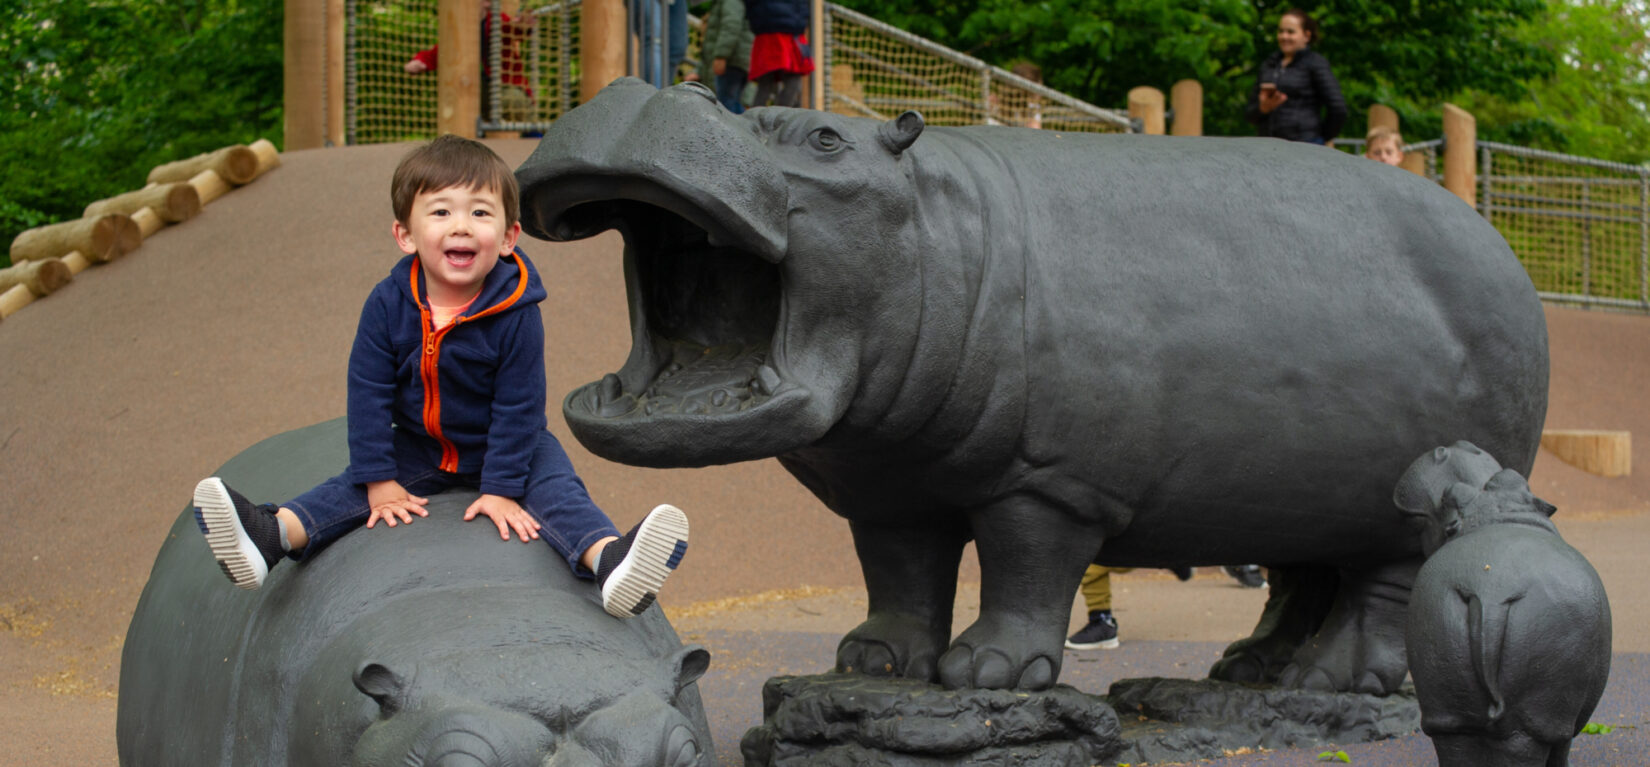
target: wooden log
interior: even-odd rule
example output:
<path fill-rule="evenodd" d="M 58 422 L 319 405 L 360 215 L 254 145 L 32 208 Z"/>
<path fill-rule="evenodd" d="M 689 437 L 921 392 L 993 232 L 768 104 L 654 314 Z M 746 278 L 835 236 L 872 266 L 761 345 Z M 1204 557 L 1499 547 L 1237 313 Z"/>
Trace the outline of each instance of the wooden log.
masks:
<path fill-rule="evenodd" d="M 71 275 L 78 274 L 90 266 L 90 262 L 78 251 L 72 251 L 59 259 L 69 270 Z"/>
<path fill-rule="evenodd" d="M 279 153 L 274 144 L 267 139 L 260 139 L 249 146 L 259 161 L 255 177 L 259 176 L 280 165 Z"/>
<path fill-rule="evenodd" d="M 478 19 L 482 18 L 483 0 L 437 0 L 438 33 L 437 37 L 440 54 L 440 65 L 436 71 L 437 89 L 436 132 L 441 135 L 449 133 L 475 139 L 480 115 L 482 53 L 480 39 L 476 32 Z"/>
<path fill-rule="evenodd" d="M 79 251 L 90 260 L 100 262 L 115 258 L 137 247 L 132 242 L 135 226 L 129 217 L 123 214 L 109 213 L 26 230 L 15 237 L 10 247 L 10 257 L 13 263 L 56 258 L 72 251 Z"/>
<path fill-rule="evenodd" d="M 323 148 L 326 137 L 326 35 L 327 14 L 325 0 L 284 0 L 283 31 L 284 53 L 283 58 L 283 146 L 289 150 Z M 478 15 L 467 19 L 466 29 L 475 40 L 472 45 L 480 47 Z M 441 49 L 442 71 L 448 70 L 445 43 Z M 475 76 L 480 77 L 479 61 L 475 61 Z"/>
<path fill-rule="evenodd" d="M 166 224 L 152 208 L 144 207 L 130 217 L 139 228 L 141 236 L 146 238 L 152 235 Z"/>
<path fill-rule="evenodd" d="M 1148 86 L 1140 86 L 1130 90 L 1127 95 L 1128 113 L 1131 118 L 1140 118 L 1143 122 L 1144 128 L 1143 132 L 1148 135 L 1165 135 L 1165 97 L 1161 90 Z"/>
<path fill-rule="evenodd" d="M 7 318 L 34 301 L 37 296 L 24 285 L 17 285 L 0 294 L 0 319 Z"/>
<path fill-rule="evenodd" d="M 111 198 L 94 202 L 87 206 L 84 215 L 88 217 L 114 212 L 134 216 L 142 208 L 150 208 L 165 222 L 174 223 L 186 220 L 197 213 L 201 206 L 200 196 L 193 186 L 186 183 L 169 183 L 130 192 Z"/>
<path fill-rule="evenodd" d="M 38 297 L 43 297 L 51 294 L 71 280 L 72 276 L 68 266 L 57 258 L 26 262 L 0 270 L 0 293 L 18 285 L 24 285 Z"/>
<path fill-rule="evenodd" d="M 627 72 L 627 41 L 628 35 L 627 6 L 624 0 L 585 0 L 580 5 L 580 102 L 589 102 L 604 87 Z M 815 42 L 815 50 L 821 50 L 819 44 Z"/>
<path fill-rule="evenodd" d="M 1583 430 L 1543 430 L 1540 444 L 1566 463 L 1593 474 L 1605 477 L 1623 477 L 1631 475 L 1631 435 L 1629 431 Z"/>
<path fill-rule="evenodd" d="M 250 182 L 258 175 L 258 158 L 250 148 L 243 145 L 234 145 L 186 159 L 158 166 L 149 172 L 148 181 L 155 184 L 187 182 L 207 170 L 215 171 L 225 182 L 238 186 Z"/>
<path fill-rule="evenodd" d="M 1368 127 L 1372 130 L 1378 127 L 1384 127 L 1395 132 L 1400 132 L 1400 119 L 1398 114 L 1392 107 L 1382 104 L 1372 104 L 1369 109 L 1367 119 Z"/>
<path fill-rule="evenodd" d="M 214 170 L 209 169 L 201 172 L 189 180 L 188 184 L 195 189 L 203 206 L 213 201 L 230 190 L 229 184 Z"/>

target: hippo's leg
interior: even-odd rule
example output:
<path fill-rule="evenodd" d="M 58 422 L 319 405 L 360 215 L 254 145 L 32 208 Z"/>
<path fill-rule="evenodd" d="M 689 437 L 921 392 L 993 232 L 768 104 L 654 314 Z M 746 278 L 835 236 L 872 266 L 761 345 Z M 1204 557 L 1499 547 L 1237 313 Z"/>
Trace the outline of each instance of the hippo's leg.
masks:
<path fill-rule="evenodd" d="M 1446 735 L 1430 735 L 1441 767 L 1567 767 L 1567 755 L 1557 762 L 1552 761 L 1554 750 L 1522 733 L 1514 733 L 1508 738 L 1495 738 L 1480 734 L 1453 733 Z"/>
<path fill-rule="evenodd" d="M 1211 679 L 1247 683 L 1271 683 L 1275 681 L 1307 638 L 1318 631 L 1333 604 L 1339 581 L 1338 570 L 1328 567 L 1270 568 L 1268 598 L 1260 620 L 1251 636 L 1232 643 L 1209 671 Z"/>
<path fill-rule="evenodd" d="M 1315 638 L 1300 647 L 1290 665 L 1278 676 L 1279 687 L 1386 695 L 1397 690 L 1408 671 L 1404 642 L 1405 614 L 1419 559 L 1361 570 L 1342 570 L 1339 589 L 1334 604 Z"/>
<path fill-rule="evenodd" d="M 932 681 L 937 678 L 937 662 L 949 639 L 958 568 L 963 549 L 968 539 L 968 529 L 958 520 L 951 523 L 936 523 L 926 526 L 897 527 L 849 521 L 867 587 L 869 606 L 867 620 L 843 637 L 837 650 L 837 672 L 857 671 L 875 676 L 901 676 Z"/>
<path fill-rule="evenodd" d="M 981 602 L 979 619 L 959 635 L 940 661 L 940 682 L 949 689 L 973 688 L 1042 690 L 1052 686 L 1058 678 L 1064 653 L 1063 642 L 1072 599 L 1087 565 L 1092 562 L 1104 539 L 1098 526 L 1030 499 L 1018 498 L 969 514 L 981 568 Z"/>

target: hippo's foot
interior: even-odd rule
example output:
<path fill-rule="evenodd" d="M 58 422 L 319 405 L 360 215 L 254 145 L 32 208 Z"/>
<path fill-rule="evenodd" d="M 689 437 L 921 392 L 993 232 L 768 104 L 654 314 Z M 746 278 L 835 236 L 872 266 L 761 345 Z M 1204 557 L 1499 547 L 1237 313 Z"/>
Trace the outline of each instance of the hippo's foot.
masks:
<path fill-rule="evenodd" d="M 1409 592 L 1417 565 L 1410 563 L 1360 571 L 1344 571 L 1335 603 L 1318 634 L 1301 646 L 1291 663 L 1280 674 L 1277 681 L 1279 687 L 1335 692 L 1356 692 L 1387 696 L 1399 688 L 1408 670 L 1404 644 L 1404 622 Z"/>
<path fill-rule="evenodd" d="M 1430 734 L 1441 767 L 1568 767 L 1569 741 L 1557 746 L 1536 741 L 1524 733 L 1514 733 L 1503 739 L 1480 734 Z"/>
<path fill-rule="evenodd" d="M 1269 569 L 1270 590 L 1262 617 L 1252 635 L 1231 644 L 1209 671 L 1210 679 L 1251 684 L 1267 684 L 1276 682 L 1306 638 L 1317 631 L 1332 606 L 1340 577 L 1334 568 L 1291 567 Z"/>
<path fill-rule="evenodd" d="M 967 689 L 972 688 L 1042 690 L 1052 687 L 1058 677 L 1063 657 L 1063 635 L 1059 629 L 1049 633 L 1039 622 L 1013 616 L 989 616 L 982 614 L 981 618 L 958 637 L 940 660 L 940 683 L 948 689 Z"/>
<path fill-rule="evenodd" d="M 919 617 L 894 614 L 874 615 L 844 636 L 838 646 L 835 671 L 843 673 L 862 673 L 872 676 L 895 676 L 927 681 L 936 680 L 940 652 L 944 645 L 944 631 L 935 633 L 930 622 Z"/>

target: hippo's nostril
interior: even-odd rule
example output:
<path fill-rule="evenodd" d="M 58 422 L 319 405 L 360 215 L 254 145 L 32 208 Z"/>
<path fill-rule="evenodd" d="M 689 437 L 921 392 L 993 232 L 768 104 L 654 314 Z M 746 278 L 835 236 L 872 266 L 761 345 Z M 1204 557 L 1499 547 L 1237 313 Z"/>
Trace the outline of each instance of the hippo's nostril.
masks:
<path fill-rule="evenodd" d="M 701 96 L 712 102 L 716 102 L 716 96 L 713 90 L 701 82 L 693 81 L 686 81 L 675 87 L 696 91 Z"/>

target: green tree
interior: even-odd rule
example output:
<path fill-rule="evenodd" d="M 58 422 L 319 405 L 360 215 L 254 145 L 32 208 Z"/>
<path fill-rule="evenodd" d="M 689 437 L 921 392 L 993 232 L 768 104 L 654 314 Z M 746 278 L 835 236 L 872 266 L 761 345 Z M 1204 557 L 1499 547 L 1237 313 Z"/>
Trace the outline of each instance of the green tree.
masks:
<path fill-rule="evenodd" d="M 282 0 L 0 0 L 0 51 L 6 67 L 0 73 L 0 157 L 6 158 L 6 173 L 0 176 L 0 241 L 8 246 L 17 233 L 32 226 L 79 217 L 86 203 L 143 186 L 151 167 L 230 144 L 265 138 L 280 141 L 282 84 Z M 10 260 L 0 249 L 0 264 Z"/>
<path fill-rule="evenodd" d="M 1328 57 L 1354 111 L 1346 132 L 1355 136 L 1365 128 L 1364 107 L 1375 101 L 1389 102 L 1401 94 L 1419 104 L 1433 104 L 1468 89 L 1515 99 L 1527 81 L 1553 72 L 1554 52 L 1511 33 L 1544 12 L 1545 0 L 1459 0 L 1421 3 L 1408 0 L 1335 0 L 1315 4 L 1289 0 L 986 0 L 968 5 L 926 0 L 843 0 L 843 4 L 988 61 L 1006 63 L 1025 58 L 1042 66 L 1048 85 L 1101 106 L 1122 106 L 1131 87 L 1149 85 L 1166 90 L 1178 79 L 1197 78 L 1205 88 L 1205 131 L 1213 135 L 1253 135 L 1241 114 L 1260 62 L 1275 48 L 1274 32 L 1279 15 L 1298 4 L 1321 21 L 1323 42 L 1315 47 Z"/>

